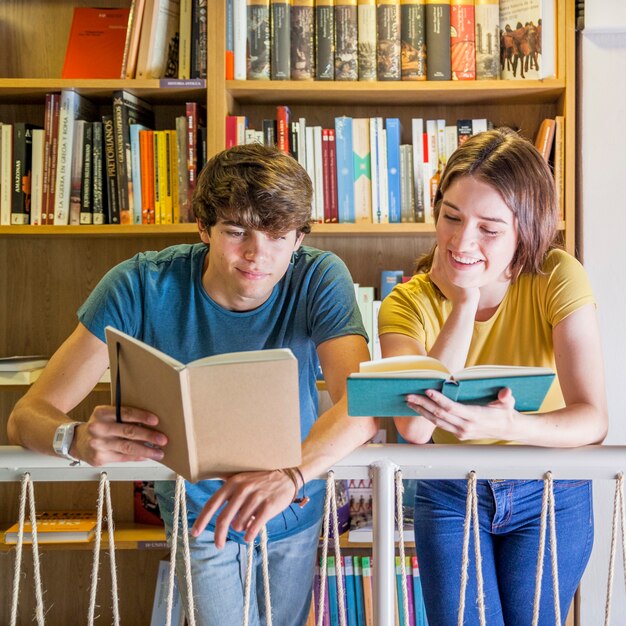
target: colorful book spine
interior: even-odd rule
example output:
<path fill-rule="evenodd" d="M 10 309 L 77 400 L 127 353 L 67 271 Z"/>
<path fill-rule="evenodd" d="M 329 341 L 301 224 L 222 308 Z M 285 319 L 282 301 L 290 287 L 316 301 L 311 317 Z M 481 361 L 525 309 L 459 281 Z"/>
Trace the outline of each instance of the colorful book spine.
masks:
<path fill-rule="evenodd" d="M 328 596 L 330 616 L 330 626 L 339 626 L 339 618 L 337 584 L 337 574 L 334 556 L 327 556 L 327 578 Z"/>
<path fill-rule="evenodd" d="M 335 130 L 337 165 L 338 218 L 340 223 L 355 223 L 354 164 L 353 151 L 353 120 L 349 117 L 344 116 L 335 118 Z"/>
<path fill-rule="evenodd" d="M 315 13 L 314 0 L 292 0 L 291 15 L 291 80 L 313 80 L 315 76 L 315 43 L 314 39 L 315 27 Z"/>
<path fill-rule="evenodd" d="M 288 154 L 290 153 L 289 137 L 290 119 L 290 111 L 289 107 L 283 105 L 279 105 L 276 112 L 277 132 L 276 147 L 280 150 Z"/>
<path fill-rule="evenodd" d="M 402 200 L 400 174 L 400 153 L 401 131 L 401 124 L 399 118 L 387 118 L 386 123 L 387 174 L 388 176 L 387 185 L 388 191 L 389 223 L 401 223 L 401 212 Z"/>
<path fill-rule="evenodd" d="M 330 176 L 330 200 L 331 204 L 330 213 L 330 219 L 331 223 L 338 223 L 338 206 L 337 183 L 337 169 L 336 146 L 335 129 L 328 129 L 328 135 L 329 148 L 328 150 L 330 162 L 329 164 Z"/>
<path fill-rule="evenodd" d="M 132 184 L 133 192 L 133 204 L 132 223 L 137 224 L 142 224 L 142 202 L 141 173 L 140 151 L 139 132 L 143 130 L 148 130 L 148 127 L 141 124 L 132 124 L 130 127 L 130 134 L 131 154 L 133 178 Z"/>
<path fill-rule="evenodd" d="M 42 211 L 41 224 L 53 224 L 54 218 L 54 197 L 56 178 L 56 166 L 58 139 L 58 129 L 61 93 L 50 93 L 46 95 L 44 128 L 45 132 L 44 155 L 44 165 L 42 203 Z"/>
<path fill-rule="evenodd" d="M 424 131 L 422 118 L 412 118 L 412 125 L 413 166 L 413 175 L 415 202 L 415 221 L 419 223 L 425 222 L 426 211 L 425 206 L 424 179 L 424 159 L 423 136 Z"/>
<path fill-rule="evenodd" d="M 246 80 L 247 76 L 247 0 L 233 0 L 233 55 L 234 61 L 233 76 L 235 80 Z"/>
<path fill-rule="evenodd" d="M 247 0 L 247 80 L 270 80 L 270 11 L 269 0 Z"/>
<path fill-rule="evenodd" d="M 316 0 L 315 5 L 315 32 L 316 50 L 315 65 L 316 71 L 315 75 L 317 80 L 334 80 L 334 49 L 335 41 L 334 0 Z"/>
<path fill-rule="evenodd" d="M 354 179 L 354 194 L 355 216 L 356 222 L 372 223 L 372 179 L 371 160 L 370 137 L 370 122 L 369 118 L 353 118 L 353 128 Z"/>
<path fill-rule="evenodd" d="M 154 204 L 155 200 L 154 181 L 154 144 L 153 131 L 148 131 L 139 132 L 140 146 L 140 156 L 141 164 L 140 169 L 141 175 L 142 197 L 142 224 L 155 224 L 155 209 Z"/>
<path fill-rule="evenodd" d="M 31 210 L 30 223 L 34 225 L 40 225 L 42 214 L 43 182 L 43 167 L 44 155 L 45 133 L 44 129 L 34 129 L 32 140 L 32 167 L 31 190 Z"/>
<path fill-rule="evenodd" d="M 400 176 L 401 184 L 401 221 L 404 223 L 411 223 L 415 222 L 415 200 L 413 174 L 413 159 L 412 146 L 408 144 L 404 144 L 400 146 L 401 162 Z"/>
<path fill-rule="evenodd" d="M 118 185 L 116 173 L 115 144 L 113 122 L 113 118 L 110 114 L 102 116 L 103 130 L 103 139 L 105 168 L 106 172 L 107 206 L 107 222 L 110 224 L 120 224 Z"/>
<path fill-rule="evenodd" d="M 377 81 L 376 46 L 377 35 L 376 30 L 377 26 L 376 21 L 376 0 L 358 0 L 357 14 L 358 20 L 358 69 L 360 81 Z"/>
<path fill-rule="evenodd" d="M 416 81 L 421 80 L 426 80 L 426 52 L 425 29 L 425 0 L 401 0 L 401 70 L 402 80 Z"/>
<path fill-rule="evenodd" d="M 401 39 L 400 16 L 400 0 L 378 0 L 377 5 L 377 77 L 379 81 L 390 81 L 401 80 Z"/>
<path fill-rule="evenodd" d="M 82 149 L 83 153 L 82 164 L 82 174 L 80 204 L 79 223 L 83 225 L 93 224 L 93 168 L 93 123 L 89 122 L 85 126 L 83 133 L 83 142 Z"/>
<path fill-rule="evenodd" d="M 291 76 L 291 0 L 270 0 L 270 74 L 272 80 L 289 80 Z"/>
<path fill-rule="evenodd" d="M 362 557 L 362 571 L 363 589 L 365 613 L 365 622 L 366 626 L 373 626 L 374 622 L 373 607 L 372 584 L 372 579 L 371 558 L 366 556 Z"/>
<path fill-rule="evenodd" d="M 355 587 L 355 597 L 357 620 L 357 626 L 364 626 L 366 625 L 363 589 L 363 580 L 362 573 L 361 556 L 352 556 Z"/>
<path fill-rule="evenodd" d="M 427 0 L 425 10 L 427 57 L 427 80 L 451 80 L 450 21 L 450 0 Z"/>
<path fill-rule="evenodd" d="M 411 560 L 413 583 L 413 592 L 415 616 L 415 626 L 427 626 L 426 612 L 424 604 L 418 561 L 417 556 L 412 556 Z"/>
<path fill-rule="evenodd" d="M 405 575 L 407 590 L 408 600 L 409 622 L 411 626 L 415 626 L 415 608 L 414 604 L 413 583 L 411 560 L 411 557 L 406 556 L 405 559 Z"/>
<path fill-rule="evenodd" d="M 335 54 L 334 58 L 335 70 L 335 81 L 358 81 L 358 33 L 357 0 L 336 0 L 335 7 Z"/>
<path fill-rule="evenodd" d="M 347 618 L 348 626 L 358 626 L 358 621 L 356 600 L 355 579 L 353 563 L 353 556 L 346 556 L 342 557 L 345 575 L 345 587 Z"/>
<path fill-rule="evenodd" d="M 499 0 L 474 0 L 475 24 L 475 49 L 476 80 L 494 80 L 500 77 L 500 37 L 499 14 Z"/>
<path fill-rule="evenodd" d="M 32 134 L 34 129 L 34 125 L 18 122 L 13 125 L 13 160 L 11 187 L 12 191 L 11 212 L 11 225 L 26 225 L 30 224 L 31 202 L 32 147 Z"/>
<path fill-rule="evenodd" d="M 453 80 L 475 80 L 476 76 L 475 55 L 475 21 L 474 0 L 450 0 L 450 13 L 451 35 L 450 39 L 451 57 L 451 72 Z"/>
<path fill-rule="evenodd" d="M 107 187 L 105 173 L 104 142 L 103 133 L 103 122 L 97 121 L 92 123 L 93 142 L 92 149 L 92 168 L 93 172 L 92 207 L 92 224 L 97 225 L 104 224 L 106 220 L 107 194 Z"/>

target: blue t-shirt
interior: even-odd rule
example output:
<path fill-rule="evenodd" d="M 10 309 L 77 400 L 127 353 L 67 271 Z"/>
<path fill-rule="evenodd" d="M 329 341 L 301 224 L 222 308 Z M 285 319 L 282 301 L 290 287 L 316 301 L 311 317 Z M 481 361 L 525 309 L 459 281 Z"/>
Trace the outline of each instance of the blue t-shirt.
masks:
<path fill-rule="evenodd" d="M 266 302 L 256 309 L 242 312 L 224 309 L 209 297 L 202 284 L 203 268 L 208 248 L 201 244 L 173 246 L 159 252 L 140 253 L 109 271 L 78 311 L 79 322 L 105 342 L 105 326 L 110 325 L 153 346 L 184 363 L 207 356 L 230 352 L 276 348 L 290 348 L 298 360 L 301 428 L 302 439 L 306 438 L 317 416 L 317 394 L 315 382 L 319 366 L 316 347 L 327 340 L 351 334 L 366 336 L 356 302 L 352 280 L 344 263 L 334 254 L 303 246 L 294 253 L 292 262 Z M 304 509 L 294 504 L 267 524 L 269 539 L 279 539 L 308 528 L 319 520 L 323 506 L 323 482 L 315 480 L 306 487 L 311 501 Z M 186 482 L 189 523 L 193 522 L 208 499 L 221 485 L 221 481 L 201 481 L 195 484 Z M 172 519 L 174 482 L 168 481 L 156 485 L 163 516 Z M 243 535 L 230 530 L 229 537 L 243 544 Z M 208 527 L 214 529 L 214 519 Z"/>

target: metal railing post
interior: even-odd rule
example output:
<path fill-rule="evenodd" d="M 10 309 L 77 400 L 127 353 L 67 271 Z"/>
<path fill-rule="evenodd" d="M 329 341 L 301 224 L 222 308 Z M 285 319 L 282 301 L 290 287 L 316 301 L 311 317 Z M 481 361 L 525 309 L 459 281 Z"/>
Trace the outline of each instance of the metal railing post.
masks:
<path fill-rule="evenodd" d="M 392 626 L 395 622 L 395 544 L 394 521 L 394 477 L 397 466 L 387 459 L 375 461 L 370 467 L 373 483 L 373 571 L 372 575 L 374 624 L 378 626 Z"/>

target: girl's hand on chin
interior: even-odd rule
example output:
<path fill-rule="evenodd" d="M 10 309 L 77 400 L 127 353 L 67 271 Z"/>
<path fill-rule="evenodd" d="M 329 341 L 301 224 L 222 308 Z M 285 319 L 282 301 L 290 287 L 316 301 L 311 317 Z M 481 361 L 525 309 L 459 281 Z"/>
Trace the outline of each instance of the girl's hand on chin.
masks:
<path fill-rule="evenodd" d="M 429 273 L 430 279 L 453 305 L 468 304 L 474 304 L 477 308 L 480 296 L 480 292 L 478 287 L 474 287 L 466 288 L 457 286 L 451 282 L 446 273 L 447 255 L 447 251 L 441 249 L 437 246 L 434 254 L 432 266 Z"/>

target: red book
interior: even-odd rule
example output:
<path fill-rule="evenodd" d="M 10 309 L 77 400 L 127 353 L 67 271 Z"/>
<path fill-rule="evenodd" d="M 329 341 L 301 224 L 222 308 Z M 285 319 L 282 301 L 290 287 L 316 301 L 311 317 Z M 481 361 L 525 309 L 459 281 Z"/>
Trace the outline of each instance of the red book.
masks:
<path fill-rule="evenodd" d="M 227 149 L 232 147 L 238 145 L 238 138 L 237 140 L 238 132 L 237 128 L 238 126 L 238 116 L 231 115 L 227 115 L 226 119 L 225 140 L 225 144 Z"/>
<path fill-rule="evenodd" d="M 290 113 L 289 107 L 281 105 L 277 106 L 277 138 L 276 145 L 278 149 L 289 154 L 290 153 L 289 144 Z"/>
<path fill-rule="evenodd" d="M 100 8 L 74 7 L 74 14 L 61 78 L 81 78 L 116 79 L 120 78 L 130 12 L 129 8 Z"/>
<path fill-rule="evenodd" d="M 337 165 L 336 152 L 335 129 L 329 129 L 328 139 L 329 151 L 329 158 L 330 190 L 329 194 L 330 206 L 330 213 L 331 223 L 338 223 L 338 202 L 337 179 Z"/>
<path fill-rule="evenodd" d="M 324 222 L 329 223 L 332 221 L 331 216 L 330 185 L 330 165 L 329 142 L 329 129 L 322 128 L 322 161 L 323 183 L 323 188 Z"/>
<path fill-rule="evenodd" d="M 451 53 L 451 71 L 453 80 L 472 80 L 476 79 L 475 54 L 475 12 L 473 0 L 452 0 L 450 4 L 450 15 L 451 35 L 450 39 Z"/>
<path fill-rule="evenodd" d="M 60 93 L 50 93 L 46 95 L 45 110 L 44 133 L 44 165 L 42 185 L 42 205 L 41 224 L 53 224 L 55 188 L 56 180 L 56 164 L 58 137 L 58 128 L 61 96 Z"/>

